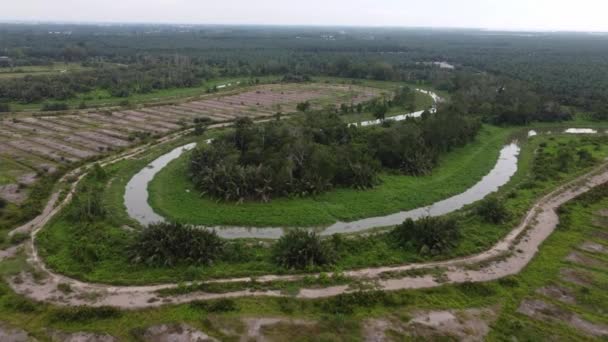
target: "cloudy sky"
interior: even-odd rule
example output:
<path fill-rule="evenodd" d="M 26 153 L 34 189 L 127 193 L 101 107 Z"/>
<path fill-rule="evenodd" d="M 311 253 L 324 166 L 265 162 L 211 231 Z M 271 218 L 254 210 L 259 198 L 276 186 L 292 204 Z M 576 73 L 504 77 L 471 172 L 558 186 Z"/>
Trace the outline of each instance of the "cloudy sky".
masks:
<path fill-rule="evenodd" d="M 213 24 L 327 25 L 370 26 L 440 27 L 510 29 L 608 31 L 608 0 L 386 0 L 212 0 L 0 0 L 0 21 L 120 22 L 135 22 Z"/>

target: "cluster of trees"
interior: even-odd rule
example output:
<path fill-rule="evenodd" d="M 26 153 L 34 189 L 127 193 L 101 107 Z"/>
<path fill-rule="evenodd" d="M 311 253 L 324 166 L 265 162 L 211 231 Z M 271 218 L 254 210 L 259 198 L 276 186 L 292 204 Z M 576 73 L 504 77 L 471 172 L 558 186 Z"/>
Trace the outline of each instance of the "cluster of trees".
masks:
<path fill-rule="evenodd" d="M 370 128 L 359 128 L 345 124 L 337 114 L 310 113 L 299 118 L 255 125 L 250 119 L 241 119 L 236 122 L 234 131 L 215 140 L 209 145 L 199 147 L 192 153 L 189 168 L 189 175 L 196 187 L 204 194 L 225 201 L 259 200 L 268 202 L 272 197 L 287 196 L 305 196 L 318 194 L 336 187 L 348 187 L 360 189 L 370 188 L 378 183 L 378 174 L 383 167 L 410 175 L 421 175 L 430 173 L 442 153 L 473 140 L 481 126 L 478 120 L 462 116 L 447 110 L 420 120 L 412 120 Z"/>
<path fill-rule="evenodd" d="M 432 217 L 424 217 L 416 221 L 411 219 L 407 219 L 400 225 L 394 228 L 391 233 L 397 243 L 405 248 L 412 248 L 422 255 L 438 255 L 447 252 L 457 244 L 461 235 L 457 221 L 449 217 Z"/>
<path fill-rule="evenodd" d="M 373 159 L 366 145 L 356 139 L 357 133 L 355 129 L 349 128 L 336 114 L 322 115 L 309 114 L 300 119 L 277 121 L 256 125 L 249 119 L 241 119 L 236 122 L 234 131 L 215 140 L 208 146 L 199 147 L 192 154 L 189 168 L 190 176 L 197 188 L 205 194 L 226 201 L 260 200 L 267 201 L 276 196 L 302 196 L 318 194 L 336 186 L 360 188 L 368 188 L 376 184 L 380 164 Z"/>
<path fill-rule="evenodd" d="M 131 257 L 134 262 L 141 263 L 151 266 L 170 267 L 181 264 L 200 264 L 207 265 L 220 258 L 224 255 L 225 249 L 225 242 L 217 236 L 215 232 L 184 225 L 177 223 L 157 223 L 149 226 L 140 233 L 130 247 Z"/>
<path fill-rule="evenodd" d="M 549 97 L 540 95 L 531 88 L 528 84 L 503 77 L 499 77 L 487 74 L 456 73 L 453 78 L 454 84 L 450 87 L 453 94 L 451 98 L 451 105 L 459 111 L 471 115 L 480 116 L 487 122 L 498 124 L 505 124 L 524 125 L 534 121 L 553 122 L 571 120 L 573 116 L 572 112 L 564 108 Z"/>
<path fill-rule="evenodd" d="M 548 151 L 543 144 L 538 150 L 535 157 L 536 159 L 533 168 L 533 173 L 536 180 L 541 181 L 558 178 L 561 172 L 566 172 L 575 167 L 584 167 L 592 165 L 596 162 L 595 158 L 592 153 L 585 148 L 576 148 L 575 146 L 567 144 L 561 145 L 557 151 Z"/>
<path fill-rule="evenodd" d="M 468 31 L 458 32 L 364 29 L 330 30 L 323 28 L 253 28 L 234 27 L 218 30 L 208 27 L 192 27 L 187 30 L 174 26 L 111 26 L 105 27 L 81 25 L 20 25 L 2 24 L 0 32 L 4 55 L 9 56 L 14 66 L 49 64 L 53 62 L 78 62 L 95 68 L 93 75 L 108 73 L 100 66 L 109 63 L 127 65 L 144 79 L 142 83 L 121 81 L 119 86 L 108 88 L 118 95 L 164 88 L 153 81 L 163 79 L 172 86 L 184 86 L 208 77 L 286 75 L 286 81 L 304 81 L 309 76 L 324 75 L 367 79 L 420 82 L 448 91 L 460 90 L 463 86 L 451 70 L 442 69 L 425 62 L 448 60 L 466 74 L 482 76 L 481 71 L 523 82 L 544 101 L 549 100 L 566 105 L 582 107 L 599 119 L 605 119 L 608 111 L 608 45 L 605 37 L 582 34 L 539 34 L 534 38 L 505 34 L 487 36 L 485 32 Z M 23 98 L 9 93 L 7 99 L 25 101 L 67 98 L 79 89 L 65 74 L 46 79 L 32 78 L 33 87 L 27 87 L 19 82 L 13 84 L 29 94 Z M 151 65 L 171 69 L 166 73 L 156 74 L 145 69 Z M 80 74 L 73 81 L 88 89 L 86 73 Z M 509 92 L 511 87 L 491 87 Z M 149 82 L 147 74 L 156 79 Z"/>
<path fill-rule="evenodd" d="M 295 229 L 289 231 L 274 244 L 272 254 L 274 262 L 279 266 L 289 269 L 303 269 L 308 267 L 321 266 L 333 263 L 336 259 L 336 255 L 335 250 L 331 244 L 331 241 L 323 240 L 315 232 Z"/>
<path fill-rule="evenodd" d="M 100 89 L 105 90 L 115 97 L 128 97 L 133 94 L 144 94 L 159 90 L 173 88 L 183 88 L 200 86 L 204 81 L 217 76 L 212 70 L 205 66 L 195 66 L 187 63 L 183 64 L 170 63 L 162 59 L 156 59 L 144 64 L 132 64 L 128 66 L 102 66 L 91 70 L 52 75 L 29 75 L 24 77 L 0 79 L 0 100 L 28 103 L 33 103 L 48 100 L 67 100 L 73 98 L 77 95 Z"/>

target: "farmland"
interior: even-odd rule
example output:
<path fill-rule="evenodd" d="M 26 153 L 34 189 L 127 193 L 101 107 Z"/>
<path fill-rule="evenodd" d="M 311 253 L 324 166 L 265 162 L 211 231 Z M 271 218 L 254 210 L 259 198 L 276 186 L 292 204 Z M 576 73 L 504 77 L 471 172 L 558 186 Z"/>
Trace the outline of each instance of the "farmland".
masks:
<path fill-rule="evenodd" d="M 278 112 L 291 113 L 296 111 L 296 105 L 301 102 L 309 101 L 318 108 L 331 104 L 366 102 L 379 94 L 379 90 L 373 88 L 335 84 L 316 84 L 294 85 L 277 84 L 259 86 L 230 95 L 216 95 L 193 101 L 161 106 L 144 107 L 126 110 L 106 111 L 72 114 L 3 116 L 0 127 L 0 156 L 11 160 L 21 166 L 2 172 L 6 179 L 18 180 L 22 177 L 31 178 L 31 173 L 49 174 L 59 169 L 115 151 L 123 149 L 151 137 L 159 137 L 192 126 L 195 120 L 204 120 L 210 123 L 216 123 L 230 121 L 240 117 L 249 117 L 253 119 L 261 119 L 273 116 Z M 13 186 L 4 190 L 5 197 L 9 199 L 15 196 L 16 188 Z"/>

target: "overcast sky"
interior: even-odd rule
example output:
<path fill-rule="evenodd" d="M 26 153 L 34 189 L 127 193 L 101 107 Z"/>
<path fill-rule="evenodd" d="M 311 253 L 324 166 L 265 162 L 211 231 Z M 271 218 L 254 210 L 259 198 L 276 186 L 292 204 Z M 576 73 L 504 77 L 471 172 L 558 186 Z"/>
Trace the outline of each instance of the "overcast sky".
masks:
<path fill-rule="evenodd" d="M 445 27 L 472 28 L 595 31 L 608 31 L 608 0 L 389 0 L 211 0 L 0 0 L 0 21 L 125 22 L 215 24 L 329 25 L 368 26 Z"/>

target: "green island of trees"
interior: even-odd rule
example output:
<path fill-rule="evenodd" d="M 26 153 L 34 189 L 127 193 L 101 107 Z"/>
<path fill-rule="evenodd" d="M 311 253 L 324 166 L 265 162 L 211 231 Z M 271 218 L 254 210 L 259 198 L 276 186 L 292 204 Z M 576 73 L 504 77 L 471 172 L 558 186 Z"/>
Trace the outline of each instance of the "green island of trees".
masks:
<path fill-rule="evenodd" d="M 275 121 L 256 125 L 249 119 L 240 119 L 236 122 L 234 131 L 216 139 L 208 145 L 201 146 L 193 152 L 190 158 L 189 174 L 197 189 L 203 194 L 225 201 L 241 201 L 249 200 L 268 201 L 274 197 L 302 197 L 319 194 L 336 187 L 348 187 L 358 189 L 369 189 L 378 183 L 378 172 L 383 168 L 404 175 L 428 175 L 437 164 L 441 154 L 472 141 L 481 127 L 479 120 L 462 116 L 448 109 L 418 120 L 408 120 L 396 123 L 387 122 L 380 127 L 362 128 L 344 123 L 337 114 L 308 114 L 291 120 Z"/>

